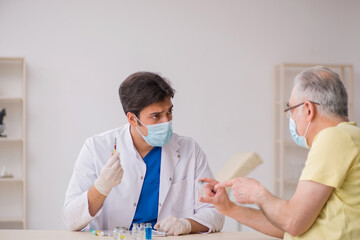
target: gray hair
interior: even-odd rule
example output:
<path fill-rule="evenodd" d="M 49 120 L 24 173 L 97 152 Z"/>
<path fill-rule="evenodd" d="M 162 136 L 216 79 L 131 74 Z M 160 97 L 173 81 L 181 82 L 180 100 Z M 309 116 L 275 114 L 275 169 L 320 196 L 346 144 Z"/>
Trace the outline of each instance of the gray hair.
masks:
<path fill-rule="evenodd" d="M 347 92 L 344 85 L 341 80 L 341 76 L 330 69 L 325 67 L 319 66 L 315 67 L 309 68 L 297 75 L 294 81 L 294 98 L 298 101 L 303 101 L 307 100 L 319 103 L 318 110 L 322 116 L 329 118 L 344 118 L 348 119 L 348 97 Z"/>

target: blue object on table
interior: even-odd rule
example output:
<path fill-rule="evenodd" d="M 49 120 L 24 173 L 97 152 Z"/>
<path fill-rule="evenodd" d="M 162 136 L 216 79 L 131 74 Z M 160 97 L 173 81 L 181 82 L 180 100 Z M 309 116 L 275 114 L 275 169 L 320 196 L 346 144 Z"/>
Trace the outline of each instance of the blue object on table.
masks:
<path fill-rule="evenodd" d="M 152 228 L 151 223 L 146 223 L 145 234 L 145 239 L 147 240 L 151 240 L 152 238 Z"/>

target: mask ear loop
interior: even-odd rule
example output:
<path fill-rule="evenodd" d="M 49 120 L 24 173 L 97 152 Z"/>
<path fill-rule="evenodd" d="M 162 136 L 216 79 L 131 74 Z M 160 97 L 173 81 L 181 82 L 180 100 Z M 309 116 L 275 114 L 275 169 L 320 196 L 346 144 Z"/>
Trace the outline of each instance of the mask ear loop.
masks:
<path fill-rule="evenodd" d="M 305 132 L 304 137 L 305 137 L 307 133 L 311 123 L 311 121 L 309 121 L 308 125 Z M 299 116 L 301 115 L 299 115 L 301 111 L 302 113 L 303 108 L 305 105 L 305 104 L 301 106 L 301 108 L 298 113 L 295 119 Z"/>
<path fill-rule="evenodd" d="M 143 125 L 146 127 L 148 127 L 146 125 L 142 123 L 140 119 L 134 114 L 135 118 Z"/>
<path fill-rule="evenodd" d="M 147 128 L 147 127 L 144 123 L 143 124 L 139 118 L 138 120 L 138 118 L 134 113 L 135 118 L 144 126 Z M 140 131 L 137 126 L 135 128 L 142 137 L 145 138 L 145 137 Z"/>
<path fill-rule="evenodd" d="M 311 121 L 309 121 L 309 123 L 306 129 L 304 136 L 305 137 L 307 133 L 311 123 Z"/>

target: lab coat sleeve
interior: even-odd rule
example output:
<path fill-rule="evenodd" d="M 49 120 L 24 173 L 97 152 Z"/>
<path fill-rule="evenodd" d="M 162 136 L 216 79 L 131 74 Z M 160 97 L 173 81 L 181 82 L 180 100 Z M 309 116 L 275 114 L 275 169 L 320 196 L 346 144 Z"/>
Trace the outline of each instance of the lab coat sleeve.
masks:
<path fill-rule="evenodd" d="M 71 230 L 80 230 L 86 228 L 88 224 L 102 212 L 102 207 L 95 216 L 91 216 L 89 212 L 88 197 L 87 199 L 88 190 L 90 189 L 97 177 L 94 161 L 93 155 L 89 149 L 91 149 L 91 140 L 87 139 L 80 153 L 78 158 L 75 163 L 73 175 L 72 175 L 66 194 L 65 201 L 63 209 L 63 219 L 66 226 L 68 228 Z"/>
<path fill-rule="evenodd" d="M 199 188 L 198 179 L 203 177 L 214 178 L 214 177 L 209 167 L 206 156 L 198 145 L 196 143 L 196 157 L 195 188 L 194 195 L 195 201 L 195 207 L 194 205 L 195 214 L 189 218 L 209 228 L 208 233 L 213 232 L 218 232 L 222 230 L 225 221 L 225 217 L 217 211 L 213 205 L 199 202 L 198 197 L 198 190 Z"/>

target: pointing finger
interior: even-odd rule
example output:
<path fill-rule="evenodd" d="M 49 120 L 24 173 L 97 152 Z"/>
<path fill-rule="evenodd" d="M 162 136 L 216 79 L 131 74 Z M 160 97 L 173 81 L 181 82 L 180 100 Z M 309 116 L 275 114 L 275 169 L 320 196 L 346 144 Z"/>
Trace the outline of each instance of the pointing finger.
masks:
<path fill-rule="evenodd" d="M 235 177 L 234 179 L 233 179 L 226 181 L 216 184 L 214 189 L 215 189 L 216 192 L 217 190 L 217 189 L 225 187 L 231 186 L 235 183 L 236 179 Z"/>
<path fill-rule="evenodd" d="M 212 185 L 217 185 L 215 184 L 220 183 L 214 179 L 208 178 L 201 178 L 199 179 L 198 180 L 198 181 L 202 181 L 208 183 Z"/>

